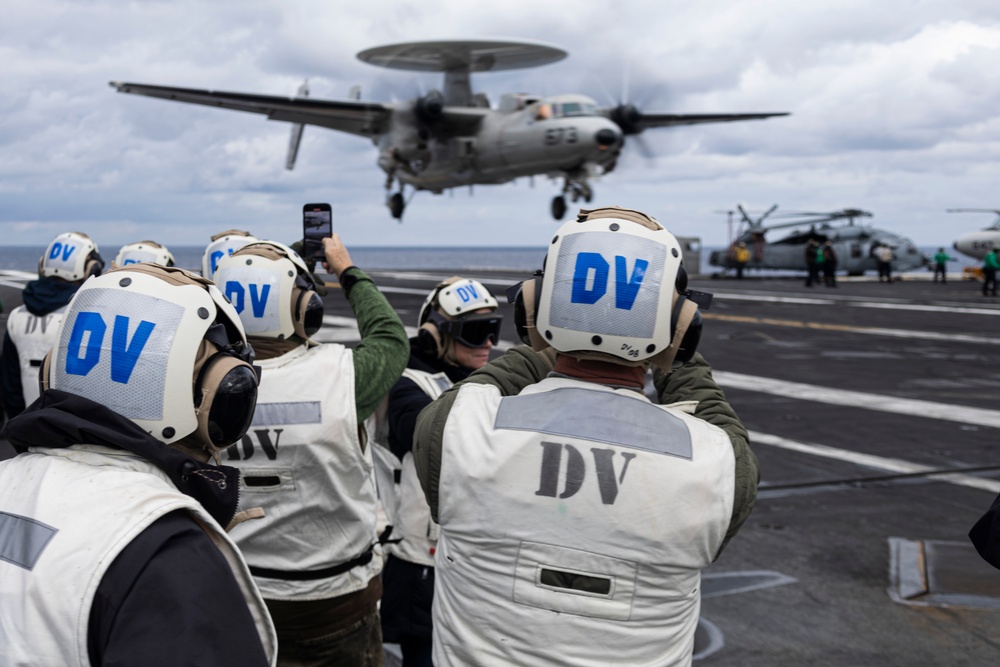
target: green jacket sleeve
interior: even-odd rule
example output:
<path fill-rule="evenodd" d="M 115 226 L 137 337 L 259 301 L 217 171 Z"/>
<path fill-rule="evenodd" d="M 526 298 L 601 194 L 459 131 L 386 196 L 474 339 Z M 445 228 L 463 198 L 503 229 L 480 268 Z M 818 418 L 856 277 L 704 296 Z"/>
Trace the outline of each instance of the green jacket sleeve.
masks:
<path fill-rule="evenodd" d="M 726 431 L 730 438 L 735 456 L 735 487 L 733 507 L 730 525 L 716 558 L 750 515 L 755 503 L 759 478 L 759 468 L 757 459 L 750 447 L 748 433 L 712 376 L 711 367 L 700 354 L 696 354 L 692 360 L 669 374 L 658 372 L 654 375 L 654 382 L 660 402 L 666 404 L 682 401 L 698 401 L 694 415 Z"/>
<path fill-rule="evenodd" d="M 343 273 L 351 272 L 357 279 L 345 292 L 358 323 L 361 341 L 353 350 L 353 358 L 355 374 L 355 395 L 358 423 L 362 422 L 374 412 L 383 398 L 402 374 L 409 356 L 409 342 L 401 320 L 370 277 L 356 267 L 351 267 Z"/>
<path fill-rule="evenodd" d="M 438 520 L 438 488 L 440 476 L 442 443 L 445 424 L 460 387 L 470 383 L 487 384 L 497 387 L 503 396 L 517 395 L 523 389 L 544 379 L 554 366 L 555 356 L 550 350 L 540 354 L 526 346 L 516 346 L 450 388 L 424 409 L 417 418 L 413 448 L 414 464 L 434 520 Z"/>

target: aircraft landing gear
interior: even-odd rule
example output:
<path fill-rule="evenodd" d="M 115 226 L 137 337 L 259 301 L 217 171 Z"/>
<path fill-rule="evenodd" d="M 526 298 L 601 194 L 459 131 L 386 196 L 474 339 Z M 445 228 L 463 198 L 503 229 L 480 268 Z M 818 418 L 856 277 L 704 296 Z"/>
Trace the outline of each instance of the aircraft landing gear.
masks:
<path fill-rule="evenodd" d="M 391 214 L 394 219 L 401 220 L 405 206 L 404 196 L 402 192 L 398 192 L 393 194 L 388 198 L 387 203 Z"/>
<path fill-rule="evenodd" d="M 585 203 L 590 203 L 593 196 L 593 192 L 588 183 L 579 181 L 572 181 L 567 179 L 564 186 L 562 195 L 553 198 L 551 206 L 552 215 L 554 219 L 560 220 L 565 216 L 567 208 L 566 195 L 570 196 L 572 202 L 575 203 L 582 199 Z"/>
<path fill-rule="evenodd" d="M 566 213 L 567 207 L 565 197 L 560 195 L 553 198 L 551 205 L 551 213 L 554 219 L 558 221 L 562 220 Z"/>

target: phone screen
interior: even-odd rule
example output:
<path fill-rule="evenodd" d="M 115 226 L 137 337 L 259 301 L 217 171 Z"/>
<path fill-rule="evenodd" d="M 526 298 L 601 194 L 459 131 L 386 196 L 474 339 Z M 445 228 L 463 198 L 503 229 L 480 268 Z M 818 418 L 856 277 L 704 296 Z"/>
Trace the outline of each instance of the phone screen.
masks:
<path fill-rule="evenodd" d="M 323 261 L 324 257 L 322 239 L 332 235 L 332 218 L 330 205 L 326 203 L 304 204 L 303 211 L 303 257 Z"/>

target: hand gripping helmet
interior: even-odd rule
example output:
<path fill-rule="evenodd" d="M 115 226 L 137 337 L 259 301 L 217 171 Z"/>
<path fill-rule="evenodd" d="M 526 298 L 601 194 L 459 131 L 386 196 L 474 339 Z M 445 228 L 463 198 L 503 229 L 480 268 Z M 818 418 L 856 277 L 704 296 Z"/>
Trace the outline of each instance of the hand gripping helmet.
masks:
<path fill-rule="evenodd" d="M 49 245 L 39 261 L 39 276 L 60 278 L 69 282 L 77 282 L 100 274 L 104 267 L 104 262 L 100 255 L 97 244 L 85 234 L 77 232 L 69 232 L 58 235 Z"/>
<path fill-rule="evenodd" d="M 155 263 L 167 267 L 172 267 L 176 263 L 172 254 L 166 247 L 152 241 L 147 240 L 125 245 L 119 251 L 113 263 L 119 268 L 138 263 Z"/>
<path fill-rule="evenodd" d="M 479 281 L 455 276 L 440 282 L 426 299 L 418 314 L 418 342 L 422 351 L 426 354 L 441 358 L 451 349 L 450 341 L 454 340 L 474 349 L 484 347 L 488 341 L 497 344 L 503 317 L 496 312 L 498 301 Z M 483 309 L 492 309 L 491 313 L 475 313 Z"/>
<path fill-rule="evenodd" d="M 88 398 L 129 419 L 166 445 L 182 440 L 215 453 L 241 438 L 250 424 L 256 402 L 258 376 L 252 365 L 253 355 L 237 313 L 210 281 L 181 269 L 142 263 L 114 270 L 84 283 L 72 300 L 58 330 L 56 344 L 42 364 L 42 390 L 52 388 Z"/>
<path fill-rule="evenodd" d="M 323 315 L 323 302 L 315 291 L 314 278 L 299 255 L 286 245 L 272 241 L 259 241 L 245 246 L 220 261 L 215 274 L 217 284 L 234 306 L 242 321 L 247 335 L 281 339 L 286 339 L 294 335 L 307 340 L 321 328 Z"/>
<path fill-rule="evenodd" d="M 641 212 L 615 207 L 581 211 L 577 219 L 562 224 L 551 242 L 545 261 L 545 271 L 507 292 L 515 307 L 515 322 L 520 338 L 537 350 L 550 346 L 564 354 L 632 366 L 653 363 L 668 371 L 676 360 L 682 364 L 694 355 L 702 327 L 697 303 L 710 304 L 710 295 L 688 291 L 679 242 L 654 219 Z"/>
<path fill-rule="evenodd" d="M 202 259 L 202 275 L 210 280 L 214 280 L 214 274 L 221 259 L 250 243 L 259 241 L 248 232 L 239 230 L 228 230 L 211 237 L 211 241 L 204 251 Z"/>

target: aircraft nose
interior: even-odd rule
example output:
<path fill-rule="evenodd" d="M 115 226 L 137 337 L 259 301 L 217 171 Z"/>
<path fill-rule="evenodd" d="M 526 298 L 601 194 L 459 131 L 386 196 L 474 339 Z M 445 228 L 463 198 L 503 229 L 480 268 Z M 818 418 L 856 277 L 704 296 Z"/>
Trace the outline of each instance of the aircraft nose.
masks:
<path fill-rule="evenodd" d="M 600 130 L 596 133 L 595 138 L 597 145 L 604 148 L 612 146 L 619 141 L 619 134 L 613 130 L 605 128 Z"/>

